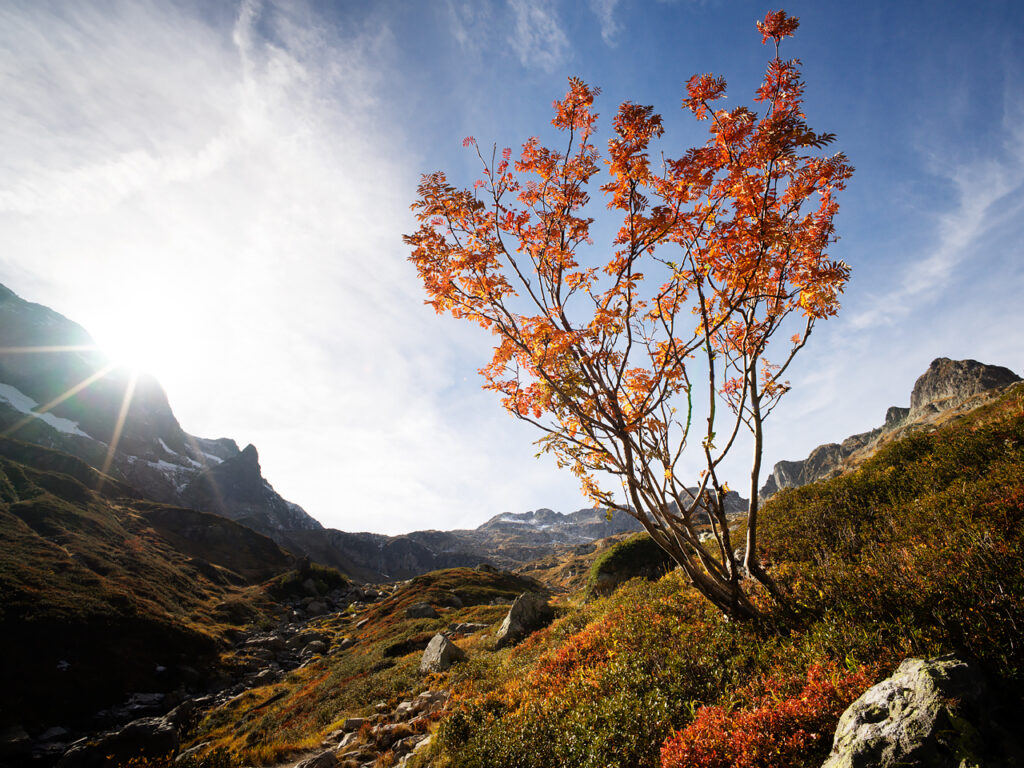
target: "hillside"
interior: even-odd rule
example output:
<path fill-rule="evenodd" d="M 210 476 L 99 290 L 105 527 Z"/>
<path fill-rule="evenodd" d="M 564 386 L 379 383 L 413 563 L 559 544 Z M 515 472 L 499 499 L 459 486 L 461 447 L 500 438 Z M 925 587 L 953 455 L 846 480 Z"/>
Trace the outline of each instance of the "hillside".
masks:
<path fill-rule="evenodd" d="M 293 559 L 267 538 L 224 518 L 142 500 L 131 488 L 101 475 L 76 457 L 0 437 L 0 656 L 17 664 L 4 663 L 1 673 L 0 725 L 16 721 L 30 727 L 60 723 L 69 726 L 103 706 L 119 703 L 129 691 L 169 691 L 207 679 L 216 667 L 219 650 L 231 628 L 272 608 L 261 594 L 248 588 L 289 570 Z"/>

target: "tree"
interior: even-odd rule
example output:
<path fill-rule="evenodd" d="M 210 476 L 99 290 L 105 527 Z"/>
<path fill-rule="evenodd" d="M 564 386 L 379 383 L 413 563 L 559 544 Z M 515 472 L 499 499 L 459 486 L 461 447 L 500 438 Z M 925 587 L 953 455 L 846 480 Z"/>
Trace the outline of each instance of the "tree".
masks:
<path fill-rule="evenodd" d="M 630 513 L 683 568 L 696 589 L 733 617 L 748 618 L 758 614 L 747 594 L 746 575 L 775 590 L 758 558 L 757 523 L 763 422 L 790 386 L 782 377 L 818 321 L 835 314 L 850 268 L 825 253 L 834 240 L 835 195 L 853 172 L 843 155 L 816 156 L 835 136 L 811 131 L 800 108 L 804 89 L 796 61 L 779 58 L 779 42 L 794 32 L 799 21 L 779 10 L 758 23 L 763 43 L 773 40 L 775 51 L 755 99 L 763 113 L 744 107 L 715 109 L 727 89 L 724 79 L 706 74 L 690 78 L 683 107 L 711 125 L 708 143 L 651 167 L 651 143 L 663 135 L 662 119 L 651 107 L 624 102 L 615 117 L 606 160 L 611 179 L 599 187 L 622 221 L 607 261 L 598 268 L 590 235 L 589 188 L 600 168 L 592 106 L 599 91 L 572 77 L 566 98 L 556 102 L 553 124 L 564 136 L 564 153 L 530 138 L 513 164 L 510 148 L 484 158 L 474 138 L 466 138 L 484 166 L 472 190 L 455 188 L 440 171 L 422 176 L 414 208 L 420 229 L 405 238 L 434 310 L 477 322 L 496 336 L 493 358 L 482 370 L 486 387 L 501 393 L 504 408 L 544 432 L 537 443 L 580 478 L 584 492 L 598 504 Z M 740 562 L 722 503 L 729 489 L 719 469 L 742 427 L 751 431 L 753 450 L 745 551 Z M 688 488 L 681 474 L 684 449 L 698 438 L 702 470 Z M 767 358 L 769 343 L 788 329 L 795 331 L 776 363 Z M 622 501 L 598 482 L 608 474 L 622 486 Z M 706 413 L 694 414 L 694 398 L 706 398 Z"/>

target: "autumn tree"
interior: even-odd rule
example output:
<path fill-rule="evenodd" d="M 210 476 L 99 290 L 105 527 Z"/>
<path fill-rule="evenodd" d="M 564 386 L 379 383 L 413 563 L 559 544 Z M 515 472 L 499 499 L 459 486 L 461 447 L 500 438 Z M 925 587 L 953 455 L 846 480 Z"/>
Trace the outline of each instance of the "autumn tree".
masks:
<path fill-rule="evenodd" d="M 561 151 L 529 138 L 514 162 L 509 149 L 484 155 L 472 137 L 465 140 L 483 162 L 482 176 L 471 189 L 456 188 L 440 171 L 423 176 L 414 205 L 420 229 L 404 237 L 435 311 L 477 322 L 496 336 L 493 359 L 481 372 L 508 411 L 543 431 L 537 443 L 580 478 L 584 492 L 596 503 L 631 514 L 678 563 L 701 593 L 734 618 L 757 615 L 748 595 L 748 575 L 774 589 L 758 557 L 758 504 L 764 421 L 790 386 L 782 377 L 818 321 L 835 314 L 850 268 L 827 256 L 838 206 L 835 197 L 853 171 L 842 154 L 818 154 L 835 136 L 810 130 L 801 107 L 804 88 L 797 60 L 781 60 L 778 44 L 797 29 L 798 20 L 779 10 L 757 24 L 763 43 L 774 42 L 774 54 L 754 98 L 758 107 L 717 108 L 727 89 L 724 79 L 707 74 L 690 78 L 682 107 L 710 126 L 707 144 L 652 162 L 652 143 L 663 136 L 662 118 L 651 107 L 624 102 L 615 116 L 605 162 L 610 178 L 599 188 L 623 222 L 603 259 L 596 259 L 587 204 L 603 159 L 594 141 L 597 115 L 591 107 L 599 91 L 572 77 L 566 98 L 555 102 L 554 126 L 565 136 Z M 745 546 L 739 559 L 723 503 L 729 489 L 720 467 L 744 429 L 751 433 L 753 450 Z M 686 447 L 699 456 L 703 471 L 686 478 L 682 462 Z M 619 497 L 600 482 L 610 476 L 623 492 Z"/>

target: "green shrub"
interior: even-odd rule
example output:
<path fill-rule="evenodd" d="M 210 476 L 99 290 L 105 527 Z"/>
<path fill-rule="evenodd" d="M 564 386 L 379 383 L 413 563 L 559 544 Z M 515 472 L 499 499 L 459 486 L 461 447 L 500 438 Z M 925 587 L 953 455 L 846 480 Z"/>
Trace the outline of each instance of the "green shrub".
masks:
<path fill-rule="evenodd" d="M 612 546 L 595 559 L 590 570 L 587 588 L 588 595 L 607 594 L 623 582 L 635 577 L 658 578 L 674 567 L 674 563 L 669 555 L 662 550 L 646 532 L 640 532 Z"/>

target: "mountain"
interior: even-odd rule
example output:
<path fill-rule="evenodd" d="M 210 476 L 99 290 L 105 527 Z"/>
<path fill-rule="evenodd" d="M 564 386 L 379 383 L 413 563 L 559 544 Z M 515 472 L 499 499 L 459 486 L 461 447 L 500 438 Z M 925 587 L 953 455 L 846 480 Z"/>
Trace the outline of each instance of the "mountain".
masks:
<path fill-rule="evenodd" d="M 282 499 L 262 476 L 255 446 L 240 450 L 234 440 L 197 438 L 182 430 L 159 383 L 152 376 L 138 375 L 111 365 L 82 327 L 44 306 L 27 302 L 0 284 L 0 432 L 20 440 L 64 451 L 134 488 L 153 501 L 214 512 L 270 535 L 283 529 L 320 529 L 320 524 L 297 505 Z"/>
<path fill-rule="evenodd" d="M 478 565 L 483 563 L 514 570 L 533 560 L 619 533 L 640 530 L 639 523 L 624 513 L 615 511 L 609 519 L 604 509 L 585 509 L 565 515 L 546 508 L 523 513 L 501 513 L 476 528 L 446 531 L 423 530 L 397 536 L 368 533 L 353 533 L 336 530 L 281 532 L 280 539 L 285 546 L 305 553 L 314 560 L 342 570 L 354 578 L 370 581 L 400 580 L 441 568 Z"/>
<path fill-rule="evenodd" d="M 798 487 L 856 468 L 883 446 L 913 431 L 933 428 L 998 397 L 1008 387 L 1022 379 L 1006 367 L 987 365 L 971 359 L 956 361 L 946 358 L 936 358 L 916 381 L 911 394 L 910 407 L 892 406 L 887 410 L 883 425 L 872 430 L 851 436 L 839 443 L 829 443 L 817 447 L 803 460 L 778 462 L 759 493 L 762 498 L 767 498 L 783 488 Z"/>

